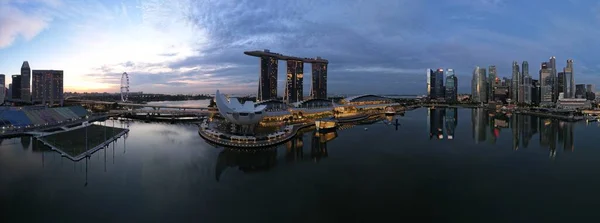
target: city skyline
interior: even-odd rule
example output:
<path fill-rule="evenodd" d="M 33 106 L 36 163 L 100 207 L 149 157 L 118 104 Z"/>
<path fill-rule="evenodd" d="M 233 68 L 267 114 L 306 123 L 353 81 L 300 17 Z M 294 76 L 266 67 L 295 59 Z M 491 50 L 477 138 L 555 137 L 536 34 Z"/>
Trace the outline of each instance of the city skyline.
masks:
<path fill-rule="evenodd" d="M 89 1 L 85 3 L 63 0 L 38 0 L 29 2 L 8 0 L 0 3 L 0 26 L 7 27 L 0 35 L 0 73 L 9 76 L 20 73 L 20 64 L 28 60 L 32 68 L 64 70 L 65 91 L 118 92 L 121 72 L 128 72 L 131 76 L 131 90 L 158 93 L 208 93 L 219 87 L 227 92 L 257 94 L 259 71 L 255 58 L 242 55 L 242 51 L 267 49 L 284 54 L 312 57 L 320 56 L 329 60 L 328 77 L 328 94 L 355 94 L 364 92 L 378 94 L 424 94 L 423 71 L 428 68 L 453 68 L 459 81 L 458 93 L 470 93 L 469 80 L 476 65 L 497 65 L 497 77 L 510 77 L 512 61 L 529 61 L 532 71 L 550 56 L 555 56 L 557 60 L 556 68 L 560 71 L 565 65 L 566 59 L 573 59 L 577 83 L 599 84 L 594 76 L 600 62 L 591 54 L 599 47 L 593 39 L 599 21 L 596 17 L 600 5 L 574 0 L 562 5 L 551 5 L 540 11 L 536 2 L 490 1 L 463 0 L 451 2 L 407 1 L 349 2 L 294 1 L 290 4 L 243 2 L 234 4 L 214 2 L 190 1 L 163 2 L 159 1 Z M 279 63 L 277 95 L 284 95 L 286 63 Z M 422 11 L 443 12 L 441 17 L 423 17 Z M 310 86 L 305 79 L 303 93 L 309 96 Z M 311 68 L 305 65 L 303 74 L 311 75 Z M 555 9 L 560 9 L 560 14 L 550 13 Z"/>

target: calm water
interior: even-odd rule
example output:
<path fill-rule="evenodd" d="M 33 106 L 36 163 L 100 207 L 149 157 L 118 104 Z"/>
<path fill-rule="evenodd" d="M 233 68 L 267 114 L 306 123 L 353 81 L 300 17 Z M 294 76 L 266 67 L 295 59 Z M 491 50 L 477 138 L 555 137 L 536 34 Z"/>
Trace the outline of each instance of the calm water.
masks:
<path fill-rule="evenodd" d="M 81 221 L 223 222 L 369 222 L 392 219 L 396 222 L 412 220 L 406 216 L 419 215 L 421 220 L 506 222 L 561 221 L 565 222 L 596 221 L 600 199 L 600 149 L 595 141 L 600 129 L 596 123 L 589 125 L 582 123 L 571 124 L 525 116 L 514 116 L 510 120 L 500 117 L 491 118 L 481 110 L 435 110 L 419 109 L 397 117 L 401 125 L 397 127 L 380 123 L 339 130 L 336 139 L 320 144 L 311 131 L 274 150 L 255 153 L 244 153 L 211 146 L 198 136 L 196 126 L 135 122 L 131 123 L 129 136 L 94 154 L 88 161 L 73 162 L 41 147 L 31 139 L 4 139 L 0 148 L 0 196 L 3 222 L 46 221 L 60 222 Z"/>
<path fill-rule="evenodd" d="M 174 101 L 155 101 L 149 102 L 146 104 L 153 105 L 160 105 L 164 106 L 165 105 L 172 106 L 191 107 L 205 107 L 209 106 L 210 102 L 210 99 L 207 99 L 203 100 L 194 100 Z"/>

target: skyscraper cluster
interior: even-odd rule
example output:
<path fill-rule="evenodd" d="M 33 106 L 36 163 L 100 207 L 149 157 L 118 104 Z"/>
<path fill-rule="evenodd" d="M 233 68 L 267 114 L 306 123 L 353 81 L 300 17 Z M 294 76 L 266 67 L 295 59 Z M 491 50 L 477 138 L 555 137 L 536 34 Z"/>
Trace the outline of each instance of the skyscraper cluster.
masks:
<path fill-rule="evenodd" d="M 557 72 L 555 57 L 551 57 L 548 61 L 541 63 L 539 74 L 539 80 L 533 79 L 529 72 L 529 65 L 527 61 L 523 61 L 520 67 L 518 61 L 513 61 L 511 78 L 503 78 L 502 82 L 497 75 L 496 66 L 489 66 L 489 77 L 486 77 L 486 68 L 476 67 L 473 72 L 471 101 L 483 103 L 494 101 L 510 102 L 520 104 L 529 104 L 552 105 L 556 104 L 558 100 L 569 99 L 584 98 L 590 100 L 596 99 L 593 86 L 575 85 L 574 76 L 574 63 L 572 59 L 566 60 L 566 65 L 561 72 Z"/>
<path fill-rule="evenodd" d="M 62 104 L 63 96 L 63 70 L 31 70 L 28 61 L 24 61 L 21 67 L 21 74 L 16 74 L 11 76 L 11 82 L 7 91 L 0 92 L 1 96 L 7 95 L 5 98 L 14 101 L 26 102 L 36 104 L 45 104 L 49 103 L 51 105 L 58 103 Z M 5 75 L 1 74 L 0 77 L 0 83 L 4 90 L 5 82 Z"/>
<path fill-rule="evenodd" d="M 457 92 L 458 86 L 458 80 L 455 74 L 453 69 L 446 69 L 446 78 L 444 78 L 444 68 L 440 68 L 436 70 L 430 69 L 426 69 L 427 87 L 427 95 L 430 100 L 443 100 L 449 102 L 456 102 L 458 94 Z"/>

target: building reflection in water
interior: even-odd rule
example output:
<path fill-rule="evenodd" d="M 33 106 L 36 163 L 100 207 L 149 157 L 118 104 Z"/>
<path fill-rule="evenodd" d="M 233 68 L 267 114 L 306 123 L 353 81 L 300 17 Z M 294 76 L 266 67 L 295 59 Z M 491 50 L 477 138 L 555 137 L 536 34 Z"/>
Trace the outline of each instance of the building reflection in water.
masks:
<path fill-rule="evenodd" d="M 557 147 L 562 146 L 565 151 L 574 151 L 574 129 L 575 123 L 562 121 L 554 119 L 542 118 L 536 116 L 532 116 L 499 112 L 492 112 L 481 109 L 471 109 L 473 139 L 475 143 L 483 142 L 487 139 L 491 142 L 495 142 L 500 135 L 501 130 L 505 128 L 510 128 L 512 140 L 512 149 L 515 150 L 528 147 L 532 138 L 539 133 L 539 138 L 540 146 L 549 149 L 551 158 L 555 156 Z M 486 130 L 488 126 L 490 131 Z"/>
<path fill-rule="evenodd" d="M 236 167 L 244 173 L 250 173 L 270 170 L 277 165 L 277 155 L 278 151 L 277 147 L 272 147 L 259 150 L 248 149 L 224 148 L 218 156 L 215 171 L 215 177 L 218 182 L 224 171 L 229 167 Z M 337 131 L 324 132 L 312 131 L 299 132 L 293 139 L 283 144 L 286 152 L 285 157 L 285 163 L 291 163 L 310 160 L 317 162 L 328 156 L 327 143 L 337 137 Z M 305 156 L 304 151 L 304 135 L 310 135 L 310 156 Z"/>
<path fill-rule="evenodd" d="M 454 139 L 455 135 L 456 128 L 458 123 L 458 112 L 457 108 L 428 108 L 427 113 L 427 127 L 429 135 L 429 139 L 437 139 L 441 140 L 445 138 L 450 140 Z"/>

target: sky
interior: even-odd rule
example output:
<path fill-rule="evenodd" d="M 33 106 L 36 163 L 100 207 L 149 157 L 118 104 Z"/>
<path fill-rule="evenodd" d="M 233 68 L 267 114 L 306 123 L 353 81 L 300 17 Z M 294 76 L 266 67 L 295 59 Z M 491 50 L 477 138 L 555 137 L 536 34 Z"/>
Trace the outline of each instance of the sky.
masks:
<path fill-rule="evenodd" d="M 426 68 L 453 68 L 458 77 L 459 93 L 469 93 L 473 69 L 478 66 L 496 65 L 500 77 L 510 77 L 512 61 L 528 61 L 535 80 L 541 63 L 554 55 L 557 59 L 557 68 L 562 69 L 568 59 L 574 59 L 575 83 L 599 84 L 600 57 L 595 54 L 600 48 L 600 2 L 591 0 L 544 1 L 540 0 L 305 0 L 137 0 L 128 1 L 99 0 L 0 0 L 0 72 L 7 75 L 18 74 L 23 61 L 27 60 L 33 69 L 49 69 L 64 70 L 64 91 L 91 92 L 120 92 L 122 72 L 128 72 L 131 92 L 186 94 L 214 93 L 218 89 L 225 93 L 255 94 L 258 88 L 259 58 L 243 55 L 244 51 L 269 49 L 274 52 L 301 57 L 322 57 L 330 61 L 328 68 L 328 94 L 424 94 L 426 87 Z M 279 61 L 279 95 L 284 91 L 285 62 Z M 304 92 L 308 94 L 310 87 L 310 64 L 305 64 Z"/>

